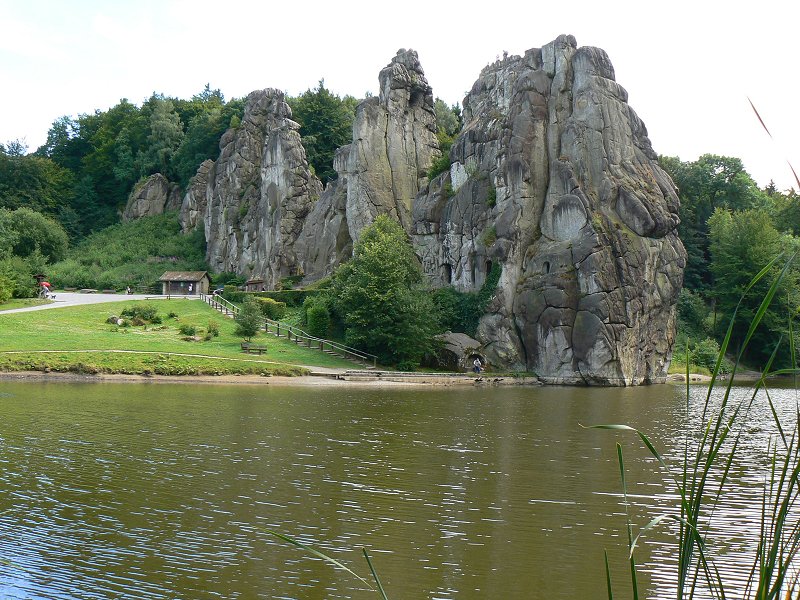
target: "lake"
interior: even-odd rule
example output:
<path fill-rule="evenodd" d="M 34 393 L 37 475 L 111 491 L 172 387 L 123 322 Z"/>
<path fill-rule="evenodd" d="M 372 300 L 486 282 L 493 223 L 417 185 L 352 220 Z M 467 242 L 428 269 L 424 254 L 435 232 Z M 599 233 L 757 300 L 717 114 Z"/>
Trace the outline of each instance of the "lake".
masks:
<path fill-rule="evenodd" d="M 368 578 L 360 547 L 367 547 L 390 598 L 472 598 L 577 599 L 606 598 L 603 551 L 608 548 L 619 596 L 625 598 L 625 514 L 614 443 L 623 442 L 633 522 L 639 526 L 675 506 L 674 489 L 631 433 L 583 429 L 580 424 L 625 423 L 646 431 L 665 454 L 678 458 L 687 429 L 685 387 L 665 385 L 623 389 L 548 387 L 417 388 L 303 387 L 252 385 L 29 383 L 1 382 L 0 393 L 0 560 L 0 598 L 378 598 L 356 579 L 269 535 L 271 529 L 311 543 Z M 774 433 L 767 404 L 759 398 L 748 421 L 741 462 L 732 469 L 732 485 L 719 509 L 721 568 L 735 579 L 747 570 L 759 522 L 760 496 L 753 486 L 764 474 L 766 439 Z M 639 551 L 641 597 L 664 598 L 674 586 L 675 539 L 667 526 L 646 538 Z M 789 416 L 795 411 L 795 392 L 781 389 L 772 396 L 779 410 Z M 692 411 L 705 391 L 692 387 Z"/>

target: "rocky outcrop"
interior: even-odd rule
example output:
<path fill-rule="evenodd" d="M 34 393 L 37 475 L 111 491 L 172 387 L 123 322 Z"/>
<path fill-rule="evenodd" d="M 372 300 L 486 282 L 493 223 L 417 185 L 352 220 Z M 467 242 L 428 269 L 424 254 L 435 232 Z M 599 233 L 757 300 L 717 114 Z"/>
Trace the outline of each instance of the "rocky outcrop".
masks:
<path fill-rule="evenodd" d="M 210 194 L 208 189 L 209 181 L 214 179 L 214 160 L 205 160 L 200 166 L 196 174 L 190 181 L 181 205 L 179 217 L 183 234 L 204 226 L 204 221 L 207 209 L 207 200 Z"/>
<path fill-rule="evenodd" d="M 179 186 L 169 182 L 164 175 L 157 173 L 148 177 L 136 185 L 129 196 L 127 203 L 122 215 L 123 222 L 129 221 L 143 217 L 156 215 L 179 210 L 181 206 L 181 199 Z"/>
<path fill-rule="evenodd" d="M 502 276 L 488 313 L 481 320 L 478 336 L 493 363 L 535 371 L 543 381 L 554 383 L 630 385 L 664 380 L 675 332 L 675 308 L 685 264 L 685 252 L 676 232 L 678 201 L 674 185 L 658 164 L 644 125 L 627 103 L 627 92 L 615 82 L 613 68 L 605 52 L 596 48 L 578 48 L 572 36 L 562 36 L 546 46 L 487 66 L 464 101 L 464 129 L 451 150 L 452 168 L 414 202 L 414 241 L 430 278 L 468 290 L 480 288 L 493 264 L 502 264 Z"/>
<path fill-rule="evenodd" d="M 298 131 L 300 126 L 291 119 L 291 111 L 281 91 L 266 89 L 250 93 L 247 99 L 244 115 L 240 126 L 225 133 L 220 143 L 221 153 L 209 174 L 206 190 L 205 230 L 207 243 L 207 259 L 212 270 L 234 272 L 248 276 L 263 278 L 268 286 L 273 286 L 283 277 L 296 274 L 300 262 L 294 250 L 294 244 L 301 232 L 305 218 L 322 192 L 322 184 L 310 171 Z M 192 201 L 185 198 L 187 210 Z"/>
<path fill-rule="evenodd" d="M 379 97 L 369 98 L 358 105 L 353 130 L 353 142 L 348 154 L 347 169 L 347 212 L 349 232 L 352 239 L 357 240 L 359 232 L 381 214 L 388 214 L 400 221 L 409 232 L 412 226 L 411 220 L 412 204 L 419 191 L 427 182 L 427 170 L 433 160 L 440 155 L 436 134 L 436 125 L 432 91 L 425 77 L 416 52 L 412 50 L 401 50 L 379 74 L 380 92 Z"/>
<path fill-rule="evenodd" d="M 616 82 L 613 67 L 604 51 L 589 47 L 578 48 L 574 38 L 563 35 L 547 45 L 485 67 L 463 103 L 463 128 L 450 150 L 451 170 L 428 182 L 426 173 L 439 154 L 431 90 L 414 51 L 400 51 L 380 75 L 380 96 L 359 103 L 353 129 L 353 142 L 336 153 L 337 178 L 322 192 L 320 182 L 310 174 L 295 123 L 280 91 L 266 90 L 250 94 L 241 127 L 224 134 L 219 159 L 207 168 L 207 184 L 200 174 L 184 200 L 184 228 L 189 230 L 206 203 L 204 222 L 211 268 L 264 278 L 272 286 L 283 276 L 301 271 L 309 281 L 326 275 L 349 257 L 361 231 L 380 214 L 390 214 L 404 225 L 431 282 L 473 292 L 482 287 L 492 269 L 501 269 L 500 279 L 477 333 L 482 355 L 498 368 L 534 371 L 547 383 L 630 385 L 664 380 L 675 332 L 675 311 L 686 255 L 676 232 L 678 201 L 674 185 L 658 164 L 644 125 L 627 103 L 627 92 Z"/>

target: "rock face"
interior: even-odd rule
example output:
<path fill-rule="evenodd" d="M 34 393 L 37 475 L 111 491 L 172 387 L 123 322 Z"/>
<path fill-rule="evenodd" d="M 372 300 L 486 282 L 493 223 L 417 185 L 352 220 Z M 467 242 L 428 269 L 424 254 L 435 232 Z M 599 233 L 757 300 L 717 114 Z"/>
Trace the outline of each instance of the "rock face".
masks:
<path fill-rule="evenodd" d="M 179 216 L 183 234 L 203 226 L 207 208 L 207 201 L 209 194 L 208 185 L 214 176 L 214 161 L 206 160 L 200 166 L 197 172 L 190 182 L 182 203 Z"/>
<path fill-rule="evenodd" d="M 305 218 L 323 191 L 321 183 L 310 171 L 298 131 L 299 125 L 291 119 L 291 111 L 280 90 L 266 89 L 249 94 L 240 128 L 227 130 L 220 142 L 220 156 L 213 166 L 209 166 L 205 191 L 205 215 L 204 224 L 207 243 L 207 260 L 214 271 L 228 271 L 264 279 L 267 285 L 273 286 L 283 277 L 296 274 L 301 263 L 294 251 L 294 244 L 301 232 Z M 191 223 L 192 207 L 202 207 L 203 200 L 193 195 L 191 190 L 184 199 L 182 213 L 186 224 Z M 198 177 L 199 186 L 203 178 Z"/>
<path fill-rule="evenodd" d="M 436 134 L 436 120 L 433 105 L 433 96 L 415 51 L 400 50 L 388 66 L 379 73 L 380 95 L 361 102 L 358 106 L 353 129 L 353 142 L 348 154 L 347 169 L 347 211 L 349 232 L 352 239 L 357 240 L 359 232 L 381 214 L 388 214 L 400 221 L 407 230 L 411 229 L 411 216 L 413 200 L 427 182 L 426 173 L 433 159 L 440 155 Z"/>
<path fill-rule="evenodd" d="M 178 185 L 170 183 L 164 175 L 156 173 L 135 186 L 129 197 L 121 219 L 125 222 L 147 216 L 159 215 L 168 212 L 179 210 L 181 206 L 180 190 Z"/>
<path fill-rule="evenodd" d="M 486 66 L 463 103 L 464 127 L 450 150 L 451 170 L 428 182 L 426 172 L 439 153 L 431 90 L 414 51 L 400 51 L 380 75 L 380 95 L 359 104 L 351 144 L 339 150 L 334 161 L 338 177 L 322 192 L 320 182 L 310 174 L 295 123 L 280 91 L 266 90 L 250 94 L 241 127 L 224 135 L 219 160 L 204 166 L 183 201 L 182 222 L 187 231 L 203 217 L 211 268 L 264 278 L 273 286 L 282 276 L 303 272 L 309 281 L 327 275 L 349 256 L 361 230 L 381 214 L 393 215 L 406 229 L 433 285 L 452 285 L 463 291 L 478 291 L 494 266 L 502 269 L 500 280 L 477 334 L 482 354 L 496 367 L 535 371 L 546 383 L 628 385 L 661 381 L 665 376 L 675 332 L 675 309 L 686 256 L 676 232 L 678 201 L 674 184 L 659 166 L 644 125 L 627 103 L 627 92 L 615 82 L 613 67 L 602 49 L 578 46 L 572 36 L 562 36 L 549 44 Z"/>
<path fill-rule="evenodd" d="M 464 129 L 451 150 L 452 168 L 416 200 L 414 210 L 415 244 L 430 277 L 466 290 L 480 287 L 493 264 L 502 264 L 502 276 L 488 314 L 482 318 L 478 333 L 491 362 L 535 371 L 543 381 L 554 383 L 628 385 L 663 381 L 670 357 L 675 328 L 675 306 L 682 283 L 685 252 L 676 232 L 678 201 L 674 185 L 658 164 L 643 124 L 627 103 L 627 92 L 615 82 L 613 67 L 604 51 L 590 47 L 578 48 L 572 36 L 563 36 L 542 48 L 529 50 L 523 57 L 509 57 L 486 68 L 464 101 Z"/>

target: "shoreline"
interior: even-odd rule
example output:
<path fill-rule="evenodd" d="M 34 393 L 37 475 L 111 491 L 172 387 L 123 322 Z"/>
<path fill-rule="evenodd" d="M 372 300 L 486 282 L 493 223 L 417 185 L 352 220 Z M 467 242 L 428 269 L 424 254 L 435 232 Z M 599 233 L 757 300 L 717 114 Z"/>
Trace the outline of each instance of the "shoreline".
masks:
<path fill-rule="evenodd" d="M 82 374 L 66 372 L 20 371 L 2 371 L 0 375 L 0 381 L 34 382 L 91 383 L 180 384 L 252 385 L 330 387 L 430 387 L 508 385 L 519 386 L 532 385 L 536 386 L 543 385 L 536 378 L 494 377 L 450 374 L 442 375 L 424 373 L 374 377 L 346 377 L 333 373 L 320 373 L 295 377 L 250 375 L 186 375 L 182 376 L 166 375 L 111 374 L 107 373 L 93 374 Z"/>

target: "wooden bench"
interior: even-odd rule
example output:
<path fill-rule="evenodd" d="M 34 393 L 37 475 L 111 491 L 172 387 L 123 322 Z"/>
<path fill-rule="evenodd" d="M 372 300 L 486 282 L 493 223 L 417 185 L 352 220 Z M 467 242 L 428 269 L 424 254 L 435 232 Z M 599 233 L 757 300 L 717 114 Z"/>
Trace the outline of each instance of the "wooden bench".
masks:
<path fill-rule="evenodd" d="M 260 355 L 267 351 L 266 345 L 258 345 L 243 341 L 241 344 L 242 351 L 246 353 L 256 353 Z"/>

